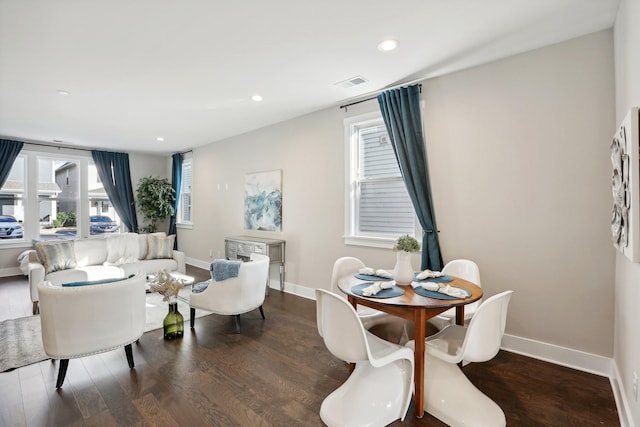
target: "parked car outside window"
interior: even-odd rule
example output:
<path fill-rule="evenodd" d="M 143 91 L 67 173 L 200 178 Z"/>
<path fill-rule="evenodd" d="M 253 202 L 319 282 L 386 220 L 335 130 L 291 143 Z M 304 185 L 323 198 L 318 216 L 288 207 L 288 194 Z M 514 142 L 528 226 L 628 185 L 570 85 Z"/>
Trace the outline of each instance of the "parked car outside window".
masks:
<path fill-rule="evenodd" d="M 15 238 L 23 238 L 23 229 L 22 225 L 18 222 L 16 218 L 10 215 L 0 215 L 0 239 Z"/>
<path fill-rule="evenodd" d="M 113 233 L 117 232 L 119 228 L 118 224 L 111 219 L 110 217 L 106 216 L 90 216 L 90 234 Z"/>

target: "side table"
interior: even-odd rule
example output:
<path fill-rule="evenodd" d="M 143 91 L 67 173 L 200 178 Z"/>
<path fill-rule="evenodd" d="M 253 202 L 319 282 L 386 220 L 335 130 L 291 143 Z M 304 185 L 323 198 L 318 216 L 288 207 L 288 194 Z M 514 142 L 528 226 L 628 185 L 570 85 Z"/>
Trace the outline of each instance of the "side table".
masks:
<path fill-rule="evenodd" d="M 230 260 L 238 260 L 249 261 L 251 253 L 256 253 L 266 255 L 270 258 L 270 264 L 279 263 L 280 285 L 280 290 L 284 290 L 285 274 L 285 240 L 263 238 L 248 236 L 225 237 L 225 257 Z M 269 277 L 268 286 L 270 281 Z"/>

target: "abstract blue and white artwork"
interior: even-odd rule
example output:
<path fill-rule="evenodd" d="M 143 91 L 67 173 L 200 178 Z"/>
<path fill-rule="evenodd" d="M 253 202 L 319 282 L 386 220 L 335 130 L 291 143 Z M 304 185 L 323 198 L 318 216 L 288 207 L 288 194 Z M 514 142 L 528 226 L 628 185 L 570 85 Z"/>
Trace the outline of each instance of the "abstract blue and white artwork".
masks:
<path fill-rule="evenodd" d="M 250 173 L 245 175 L 245 185 L 244 226 L 246 230 L 252 230 L 281 231 L 282 223 L 282 175 L 281 170 L 275 170 L 273 171 Z"/>

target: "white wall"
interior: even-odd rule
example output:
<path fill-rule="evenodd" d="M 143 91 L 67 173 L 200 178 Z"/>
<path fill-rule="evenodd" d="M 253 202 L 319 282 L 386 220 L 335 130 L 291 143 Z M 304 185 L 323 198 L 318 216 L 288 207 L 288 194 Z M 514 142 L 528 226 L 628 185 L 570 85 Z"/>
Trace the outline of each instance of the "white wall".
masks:
<path fill-rule="evenodd" d="M 461 257 L 475 259 L 481 267 L 483 285 L 488 296 L 506 289 L 515 289 L 507 327 L 507 333 L 606 357 L 612 357 L 614 251 L 609 238 L 610 206 L 609 144 L 614 126 L 613 32 L 605 31 L 443 77 L 424 81 L 422 91 L 428 154 L 444 261 Z M 358 256 L 371 266 L 392 268 L 395 258 L 392 251 L 343 245 L 344 203 L 344 118 L 379 108 L 374 100 L 345 110 L 331 108 L 193 150 L 194 154 L 194 229 L 179 231 L 180 248 L 191 258 L 208 261 L 210 248 L 215 257 L 223 255 L 225 236 L 242 234 L 243 176 L 249 172 L 283 169 L 283 233 L 252 233 L 256 235 L 281 237 L 287 240 L 287 285 L 328 288 L 334 259 L 346 255 Z M 420 265 L 414 256 L 414 268 Z"/>
<path fill-rule="evenodd" d="M 625 414 L 629 419 L 629 425 L 640 425 L 640 405 L 633 395 L 632 384 L 633 373 L 640 375 L 640 336 L 638 332 L 640 323 L 640 264 L 630 262 L 626 257 L 619 254 L 616 257 L 615 284 L 615 318 L 614 341 L 614 362 L 627 413 Z M 638 48 L 640 44 L 640 29 L 637 24 L 640 17 L 640 3 L 635 0 L 621 0 L 614 31 L 615 60 L 616 124 L 620 123 L 630 107 L 640 106 L 640 52 Z"/>

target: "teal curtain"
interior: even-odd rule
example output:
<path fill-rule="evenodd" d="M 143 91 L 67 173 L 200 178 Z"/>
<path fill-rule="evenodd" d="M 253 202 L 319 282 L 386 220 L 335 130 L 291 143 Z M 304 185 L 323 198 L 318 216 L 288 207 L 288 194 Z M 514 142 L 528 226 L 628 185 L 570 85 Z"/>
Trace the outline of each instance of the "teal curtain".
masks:
<path fill-rule="evenodd" d="M 441 270 L 443 265 L 431 192 L 426 154 L 422 128 L 420 105 L 420 89 L 418 84 L 404 88 L 394 89 L 383 92 L 377 97 L 380 108 L 400 169 L 401 173 L 421 226 L 423 230 L 422 241 L 422 248 L 421 269 Z"/>
<path fill-rule="evenodd" d="M 130 172 L 129 157 L 127 153 L 121 153 L 93 150 L 91 152 L 100 178 L 106 192 L 118 215 L 127 229 L 132 232 L 138 232 L 138 226 Z"/>
<path fill-rule="evenodd" d="M 16 141 L 10 140 L 0 139 L 0 188 L 4 185 L 8 177 L 14 163 L 23 146 L 23 142 Z"/>
<path fill-rule="evenodd" d="M 174 242 L 174 249 L 178 250 L 178 244 L 176 222 L 178 212 L 182 175 L 183 153 L 175 153 L 172 157 L 172 187 L 175 191 L 174 215 L 170 219 L 168 235 L 176 234 Z"/>

